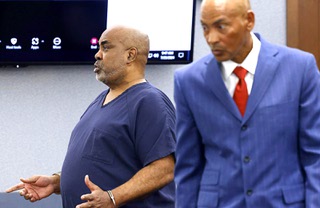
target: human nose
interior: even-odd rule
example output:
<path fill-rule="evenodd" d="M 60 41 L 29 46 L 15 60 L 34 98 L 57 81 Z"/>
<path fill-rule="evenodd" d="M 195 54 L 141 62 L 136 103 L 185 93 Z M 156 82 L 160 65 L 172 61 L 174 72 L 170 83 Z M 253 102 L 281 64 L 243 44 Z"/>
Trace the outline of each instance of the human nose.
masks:
<path fill-rule="evenodd" d="M 102 57 L 100 49 L 95 55 L 96 56 L 94 56 L 96 60 L 101 60 L 101 55 Z"/>
<path fill-rule="evenodd" d="M 218 42 L 219 42 L 219 34 L 216 32 L 212 30 L 210 30 L 206 36 L 206 39 L 209 44 L 214 44 Z"/>

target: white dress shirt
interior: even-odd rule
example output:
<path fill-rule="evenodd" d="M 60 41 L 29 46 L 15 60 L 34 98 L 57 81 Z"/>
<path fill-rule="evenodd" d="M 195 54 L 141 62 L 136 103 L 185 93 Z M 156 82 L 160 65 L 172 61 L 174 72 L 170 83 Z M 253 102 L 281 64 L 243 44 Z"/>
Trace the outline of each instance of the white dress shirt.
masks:
<path fill-rule="evenodd" d="M 251 32 L 251 34 L 253 41 L 253 45 L 252 49 L 248 55 L 245 59 L 241 64 L 239 64 L 230 60 L 222 62 L 221 73 L 222 71 L 222 77 L 227 89 L 231 96 L 232 97 L 233 97 L 234 91 L 239 79 L 233 72 L 233 71 L 237 66 L 241 66 L 247 70 L 248 72 L 245 78 L 246 84 L 247 84 L 248 94 L 250 95 L 253 83 L 254 77 L 255 72 L 258 60 L 259 52 L 260 52 L 261 44 L 260 40 Z"/>

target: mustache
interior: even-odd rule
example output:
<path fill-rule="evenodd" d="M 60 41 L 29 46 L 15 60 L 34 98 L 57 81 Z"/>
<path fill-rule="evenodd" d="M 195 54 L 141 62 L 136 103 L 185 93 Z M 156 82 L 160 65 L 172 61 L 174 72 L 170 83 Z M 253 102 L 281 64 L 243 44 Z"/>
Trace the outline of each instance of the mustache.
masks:
<path fill-rule="evenodd" d="M 97 61 L 94 63 L 94 67 L 99 68 L 101 68 L 101 66 L 99 62 Z"/>
<path fill-rule="evenodd" d="M 220 46 L 216 45 L 211 45 L 209 46 L 212 51 L 217 50 L 222 51 L 220 50 L 224 50 L 224 48 Z"/>
<path fill-rule="evenodd" d="M 214 43 L 216 44 L 209 44 L 210 49 L 213 50 L 224 50 L 224 46 L 223 48 L 219 43 Z"/>

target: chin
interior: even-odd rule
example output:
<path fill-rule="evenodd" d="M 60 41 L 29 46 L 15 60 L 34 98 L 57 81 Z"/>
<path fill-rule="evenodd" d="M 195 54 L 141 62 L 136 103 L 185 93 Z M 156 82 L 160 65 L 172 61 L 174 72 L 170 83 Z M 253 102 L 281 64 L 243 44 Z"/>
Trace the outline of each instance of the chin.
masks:
<path fill-rule="evenodd" d="M 96 75 L 96 80 L 101 82 L 105 81 L 104 80 L 98 72 Z"/>
<path fill-rule="evenodd" d="M 218 62 L 222 62 L 230 60 L 230 58 L 220 57 L 215 56 L 215 58 Z"/>

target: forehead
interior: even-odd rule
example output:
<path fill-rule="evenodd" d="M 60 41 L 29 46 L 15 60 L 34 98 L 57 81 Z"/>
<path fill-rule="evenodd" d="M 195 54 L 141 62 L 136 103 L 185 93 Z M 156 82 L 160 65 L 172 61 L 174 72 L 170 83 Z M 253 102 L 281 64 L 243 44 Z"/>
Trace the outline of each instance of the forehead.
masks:
<path fill-rule="evenodd" d="M 117 37 L 115 33 L 115 32 L 111 30 L 112 31 L 105 30 L 107 31 L 104 31 L 100 37 L 99 41 L 100 45 L 102 43 L 114 44 L 113 45 L 120 43 L 121 36 L 120 38 L 119 34 Z"/>
<path fill-rule="evenodd" d="M 222 0 L 207 0 L 206 2 L 205 0 L 201 6 L 201 21 L 204 22 L 210 21 L 214 21 L 217 19 L 229 19 L 234 17 L 238 15 L 236 14 L 239 14 L 238 10 L 237 10 L 234 2 L 230 2 Z"/>

